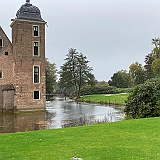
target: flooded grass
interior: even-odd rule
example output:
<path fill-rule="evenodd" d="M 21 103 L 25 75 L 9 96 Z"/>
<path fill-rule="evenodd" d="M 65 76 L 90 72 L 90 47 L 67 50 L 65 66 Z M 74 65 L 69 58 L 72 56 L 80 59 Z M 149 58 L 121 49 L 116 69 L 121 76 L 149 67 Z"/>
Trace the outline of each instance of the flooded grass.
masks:
<path fill-rule="evenodd" d="M 142 159 L 151 160 L 149 159 L 155 160 L 160 159 L 160 128 L 159 126 L 160 122 L 160 118 L 148 118 L 150 119 L 125 120 L 113 123 L 105 123 L 87 126 L 68 128 L 55 129 L 51 130 L 37 131 L 6 134 L 0 134 L 0 141 L 1 142 L 0 149 L 0 160 L 8 160 L 13 159 L 20 160 L 24 159 L 49 160 L 68 160 L 74 156 L 80 157 L 84 160 L 105 160 L 109 159 L 114 160 L 128 160 L 133 159 L 137 160 Z"/>

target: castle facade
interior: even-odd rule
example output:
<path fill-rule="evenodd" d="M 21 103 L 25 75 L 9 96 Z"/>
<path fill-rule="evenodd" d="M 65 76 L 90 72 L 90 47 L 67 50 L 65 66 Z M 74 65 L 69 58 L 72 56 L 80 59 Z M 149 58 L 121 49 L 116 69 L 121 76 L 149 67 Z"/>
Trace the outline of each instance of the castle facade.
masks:
<path fill-rule="evenodd" d="M 31 4 L 30 0 L 26 0 L 26 3 L 20 7 L 21 8 L 17 11 L 16 18 L 11 20 L 13 21 L 10 26 L 12 30 L 12 43 L 9 39 L 1 27 L 0 28 L 0 111 L 34 111 L 45 110 L 46 95 L 45 90 L 46 90 L 45 73 L 45 26 L 46 22 L 42 19 L 41 14 L 39 8 Z"/>

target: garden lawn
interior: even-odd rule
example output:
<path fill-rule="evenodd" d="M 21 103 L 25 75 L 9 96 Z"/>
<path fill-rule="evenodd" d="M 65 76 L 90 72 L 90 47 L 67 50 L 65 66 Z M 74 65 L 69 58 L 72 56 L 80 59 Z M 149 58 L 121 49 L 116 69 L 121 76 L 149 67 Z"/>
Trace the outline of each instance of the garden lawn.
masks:
<path fill-rule="evenodd" d="M 94 102 L 99 103 L 114 104 L 118 104 L 123 105 L 125 104 L 125 100 L 127 100 L 127 98 L 129 94 L 130 93 L 123 93 L 119 94 L 100 94 L 90 95 L 86 95 L 82 97 L 81 96 L 81 100 L 83 100 L 87 102 Z"/>
<path fill-rule="evenodd" d="M 150 160 L 156 160 L 160 159 L 160 118 L 150 118 L 148 119 L 128 120 L 124 120 L 119 122 L 98 124 L 90 126 L 86 126 L 71 128 L 56 129 L 52 130 L 36 131 L 21 133 L 4 134 L 0 134 L 0 160 L 26 160 L 68 160 L 74 156 L 80 157 L 84 160 L 143 160 L 141 159 Z"/>

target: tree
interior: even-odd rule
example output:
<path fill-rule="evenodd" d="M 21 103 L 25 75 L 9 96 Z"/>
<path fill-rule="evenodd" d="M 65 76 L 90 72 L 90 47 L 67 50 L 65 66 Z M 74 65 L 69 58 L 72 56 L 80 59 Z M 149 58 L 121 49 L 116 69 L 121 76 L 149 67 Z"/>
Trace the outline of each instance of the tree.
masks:
<path fill-rule="evenodd" d="M 50 63 L 48 59 L 46 57 L 46 93 L 49 94 L 53 93 L 54 89 L 55 89 L 56 79 L 57 78 L 56 73 L 57 71 L 55 63 Z"/>
<path fill-rule="evenodd" d="M 104 81 L 96 81 L 96 86 L 108 86 L 108 82 L 107 82 L 103 80 Z"/>
<path fill-rule="evenodd" d="M 131 79 L 129 73 L 128 74 L 126 70 L 122 70 L 120 71 L 119 71 L 113 74 L 113 77 L 112 75 L 111 80 L 110 79 L 108 83 L 110 86 L 114 86 L 118 88 L 127 88 L 131 86 Z"/>
<path fill-rule="evenodd" d="M 75 94 L 76 92 L 76 97 L 78 98 L 80 97 L 80 93 L 81 87 L 92 82 L 94 79 L 94 77 L 92 73 L 90 72 L 93 70 L 92 68 L 88 66 L 89 60 L 88 62 L 86 55 L 85 57 L 82 53 L 78 53 L 75 49 L 70 48 L 72 49 L 69 49 L 69 53 L 66 55 L 65 62 L 61 67 L 59 72 L 60 76 L 59 83 L 60 87 L 65 89 L 65 90 L 69 89 L 74 88 Z"/>
<path fill-rule="evenodd" d="M 137 61 L 136 63 L 131 64 L 129 68 L 129 72 L 132 79 L 134 85 L 136 85 L 144 83 L 146 79 L 146 73 L 144 69 L 141 64 L 140 65 Z"/>
<path fill-rule="evenodd" d="M 145 62 L 144 68 L 145 68 L 147 79 L 153 78 L 154 77 L 152 67 L 152 63 L 154 60 L 153 55 L 152 57 L 152 53 L 151 53 L 147 55 L 146 55 L 145 59 L 144 63 Z"/>
<path fill-rule="evenodd" d="M 89 80 L 87 84 L 87 85 L 91 85 L 89 86 L 94 87 L 96 85 L 97 81 L 95 78 L 95 76 L 91 73 L 89 73 L 88 76 L 88 80 Z"/>
<path fill-rule="evenodd" d="M 147 81 L 143 84 L 137 85 L 134 89 L 134 90 L 129 96 L 126 102 L 126 106 L 124 111 L 126 112 L 127 117 L 134 118 L 139 118 L 152 117 L 159 116 L 160 114 L 160 80 L 159 78 L 157 79 L 151 79 Z"/>
<path fill-rule="evenodd" d="M 152 43 L 154 46 L 153 50 L 152 51 L 152 55 L 154 59 L 160 59 L 160 38 L 154 38 L 153 40 L 152 38 Z"/>
<path fill-rule="evenodd" d="M 152 64 L 151 68 L 155 77 L 159 76 L 160 78 L 160 59 L 155 59 L 152 63 Z"/>

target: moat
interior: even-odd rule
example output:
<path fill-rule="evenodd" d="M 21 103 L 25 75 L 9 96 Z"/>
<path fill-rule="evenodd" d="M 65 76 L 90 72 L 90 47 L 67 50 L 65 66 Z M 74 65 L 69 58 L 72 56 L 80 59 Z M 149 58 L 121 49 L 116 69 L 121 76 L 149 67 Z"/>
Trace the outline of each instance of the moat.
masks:
<path fill-rule="evenodd" d="M 46 112 L 34 112 L 30 113 L 10 114 L 0 114 L 0 133 L 5 133 L 20 132 L 36 130 L 49 129 L 53 129 L 67 127 L 79 126 L 86 125 L 90 125 L 95 123 L 108 122 L 112 122 L 119 121 L 125 118 L 124 111 L 120 108 L 116 108 L 113 106 L 109 106 L 97 104 L 77 103 L 69 99 L 59 98 L 61 97 L 57 97 L 52 101 L 47 101 L 46 104 Z"/>

